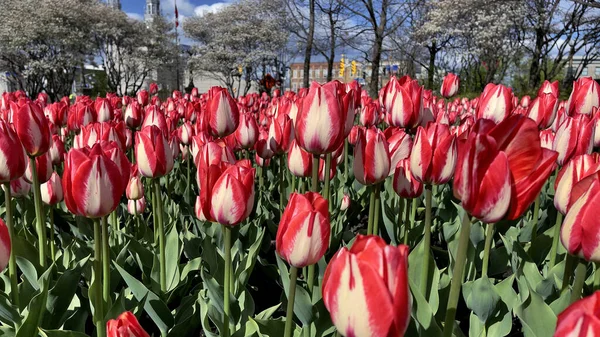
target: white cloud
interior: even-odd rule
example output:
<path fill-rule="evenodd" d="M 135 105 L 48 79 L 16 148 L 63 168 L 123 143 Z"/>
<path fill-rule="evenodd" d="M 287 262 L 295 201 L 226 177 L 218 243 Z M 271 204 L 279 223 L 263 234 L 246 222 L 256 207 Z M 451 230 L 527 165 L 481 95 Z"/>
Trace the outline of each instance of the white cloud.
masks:
<path fill-rule="evenodd" d="M 207 13 L 214 13 L 220 10 L 226 6 L 230 4 L 226 2 L 218 2 L 210 5 L 205 5 L 197 6 L 194 11 L 195 15 L 199 16 L 203 16 Z"/>
<path fill-rule="evenodd" d="M 139 21 L 143 20 L 143 15 L 139 14 L 140 13 L 127 12 L 126 15 L 131 18 Z"/>

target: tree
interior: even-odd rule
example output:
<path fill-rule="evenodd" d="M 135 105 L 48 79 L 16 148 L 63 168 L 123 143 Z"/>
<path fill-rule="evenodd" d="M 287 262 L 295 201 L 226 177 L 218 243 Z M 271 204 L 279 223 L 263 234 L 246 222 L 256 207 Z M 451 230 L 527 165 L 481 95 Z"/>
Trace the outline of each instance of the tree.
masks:
<path fill-rule="evenodd" d="M 207 13 L 202 16 L 187 18 L 183 23 L 183 28 L 186 35 L 199 43 L 194 50 L 194 55 L 191 59 L 191 67 L 221 82 L 233 95 L 246 94 L 250 89 L 253 81 L 258 81 L 265 75 L 268 67 L 274 67 L 279 57 L 280 51 L 285 48 L 288 38 L 288 34 L 284 27 L 286 17 L 284 0 L 242 0 L 227 6 L 215 13 Z M 246 82 L 244 88 L 236 89 L 241 85 L 242 81 Z"/>

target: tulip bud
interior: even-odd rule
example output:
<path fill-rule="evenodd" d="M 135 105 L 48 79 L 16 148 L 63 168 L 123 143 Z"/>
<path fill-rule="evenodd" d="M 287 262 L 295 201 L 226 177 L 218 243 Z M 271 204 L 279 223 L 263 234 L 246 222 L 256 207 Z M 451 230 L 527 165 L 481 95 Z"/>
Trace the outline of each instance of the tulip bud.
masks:
<path fill-rule="evenodd" d="M 405 198 L 417 198 L 422 194 L 423 190 L 423 184 L 416 179 L 413 175 L 410 169 L 410 159 L 407 158 L 399 161 L 397 165 L 394 173 L 393 182 L 393 186 L 394 190 L 400 197 Z"/>
<path fill-rule="evenodd" d="M 587 116 L 585 115 L 581 115 L 576 118 L 568 117 L 564 120 L 557 130 L 553 144 L 553 150 L 558 152 L 557 164 L 561 166 L 566 164 L 573 156 L 592 153 L 593 147 L 593 137 L 595 130 L 595 121 Z"/>
<path fill-rule="evenodd" d="M 284 114 L 280 114 L 277 118 L 272 119 L 271 123 L 269 127 L 268 138 L 267 145 L 272 152 L 277 155 L 287 152 L 289 150 L 290 144 L 294 139 L 294 127 L 291 120 L 288 116 Z"/>
<path fill-rule="evenodd" d="M 595 293 L 573 303 L 558 315 L 556 330 L 553 337 L 594 337 L 600 329 L 600 316 L 599 312 L 600 304 L 600 292 L 596 291 Z"/>
<path fill-rule="evenodd" d="M 148 103 L 149 99 L 149 95 L 147 91 L 145 90 L 140 90 L 137 94 L 137 102 L 143 107 L 144 107 L 149 104 Z"/>
<path fill-rule="evenodd" d="M 240 122 L 238 127 L 235 133 L 235 136 L 237 141 L 243 149 L 249 149 L 253 147 L 257 141 L 258 137 L 258 126 L 254 117 L 250 114 L 240 114 Z"/>
<path fill-rule="evenodd" d="M 47 205 L 51 206 L 55 205 L 63 200 L 63 193 L 61 179 L 56 172 L 53 172 L 49 180 L 46 182 L 40 185 L 41 195 L 42 201 Z"/>
<path fill-rule="evenodd" d="M 349 195 L 345 193 L 342 199 L 341 205 L 340 206 L 340 210 L 343 211 L 347 210 L 349 207 L 351 203 L 351 200 Z"/>
<path fill-rule="evenodd" d="M 144 197 L 142 195 L 142 198 L 135 200 L 128 200 L 127 209 L 129 214 L 134 215 L 139 215 L 144 213 L 145 211 L 146 205 L 146 201 Z"/>
<path fill-rule="evenodd" d="M 138 102 L 131 102 L 126 108 L 124 118 L 124 120 L 128 128 L 132 129 L 136 129 L 143 123 L 142 108 Z"/>
<path fill-rule="evenodd" d="M 50 146 L 50 130 L 46 119 L 42 111 L 37 104 L 29 102 L 25 102 L 18 108 L 18 112 L 13 117 L 14 127 L 16 132 L 28 155 L 34 157 L 39 156 L 46 153 Z M 17 104 L 12 102 L 11 106 L 15 106 Z"/>
<path fill-rule="evenodd" d="M 592 108 L 600 105 L 600 85 L 595 80 L 590 77 L 582 77 L 573 82 L 573 88 L 566 106 L 566 112 L 569 116 L 584 115 L 590 115 L 592 112 Z"/>
<path fill-rule="evenodd" d="M 156 106 L 152 105 L 147 107 L 145 111 L 146 113 L 142 123 L 141 129 L 144 129 L 145 127 L 154 125 L 166 135 L 168 131 L 167 121 L 164 115 Z"/>
<path fill-rule="evenodd" d="M 324 255 L 328 247 L 331 228 L 329 220 L 328 203 L 319 193 L 309 192 L 303 195 L 296 193 L 292 194 L 281 218 L 277 233 L 276 242 L 276 250 L 279 255 L 292 266 L 300 268 L 317 263 Z"/>
<path fill-rule="evenodd" d="M 390 175 L 394 174 L 394 168 L 397 166 L 398 162 L 406 158 L 409 158 L 412 149 L 413 143 L 413 139 L 403 129 L 394 127 L 389 127 L 383 132 L 389 145 L 389 149 L 391 160 L 390 171 Z"/>
<path fill-rule="evenodd" d="M 453 73 L 449 73 L 443 78 L 443 82 L 440 91 L 441 95 L 447 98 L 454 96 L 458 91 L 459 87 L 459 77 Z"/>
<path fill-rule="evenodd" d="M 99 97 L 96 100 L 95 104 L 95 108 L 97 116 L 97 122 L 107 122 L 113 119 L 113 115 L 114 115 L 112 107 L 108 99 Z"/>
<path fill-rule="evenodd" d="M 135 153 L 139 171 L 143 176 L 151 178 L 158 178 L 163 176 L 171 171 L 174 165 L 173 156 L 168 142 L 162 131 L 157 127 L 153 125 L 145 128 L 135 134 Z"/>
<path fill-rule="evenodd" d="M 457 157 L 457 148 L 456 137 L 451 134 L 447 125 L 433 123 L 429 123 L 426 128 L 418 127 L 410 157 L 411 165 L 411 171 L 416 179 L 426 184 L 443 184 L 448 182 L 454 174 Z"/>
<path fill-rule="evenodd" d="M 497 123 L 501 122 L 509 116 L 513 109 L 512 94 L 512 90 L 500 84 L 497 85 L 490 83 L 485 88 L 480 98 L 477 110 L 477 119 L 486 118 L 484 119 L 489 119 Z"/>
<path fill-rule="evenodd" d="M 36 167 L 38 180 L 40 184 L 47 182 L 50 178 L 53 172 L 53 167 L 49 152 L 48 152 L 43 155 L 35 158 Z M 28 183 L 33 183 L 32 167 L 30 166 L 31 161 L 27 161 L 27 168 L 24 177 Z"/>
<path fill-rule="evenodd" d="M 52 135 L 52 142 L 51 146 L 49 150 L 49 154 L 53 165 L 58 165 L 64 161 L 66 153 L 65 147 L 63 142 L 60 137 L 61 136 L 56 135 Z"/>
<path fill-rule="evenodd" d="M 368 236 L 358 235 L 351 248 L 342 247 L 330 261 L 325 272 L 322 289 L 323 301 L 337 330 L 344 336 L 363 337 L 376 337 L 403 336 L 409 324 L 412 300 L 409 288 L 408 273 L 408 246 L 402 245 L 396 247 L 386 245 L 384 240 L 377 236 Z"/>
<path fill-rule="evenodd" d="M 29 194 L 31 188 L 31 184 L 27 182 L 23 175 L 23 177 L 10 181 L 10 184 L 11 194 L 13 198 L 18 198 L 26 196 Z"/>
<path fill-rule="evenodd" d="M 28 159 L 20 140 L 15 132 L 5 121 L 0 119 L 0 183 L 5 183 L 19 178 L 24 174 L 28 164 Z"/>
<path fill-rule="evenodd" d="M 411 129 L 420 124 L 423 117 L 423 88 L 414 80 L 407 76 L 405 76 L 398 80 L 393 76 L 384 89 L 384 104 L 388 118 L 388 124 L 398 127 Z"/>
<path fill-rule="evenodd" d="M 134 164 L 131 169 L 131 174 L 125 191 L 126 195 L 129 200 L 138 200 L 144 197 L 144 192 L 143 183 L 140 175 L 137 168 L 137 165 Z"/>
<path fill-rule="evenodd" d="M 587 154 L 584 154 L 573 157 L 558 173 L 554 186 L 555 191 L 554 202 L 556 209 L 564 215 L 567 213 L 569 206 L 576 200 L 572 200 L 572 192 L 577 183 L 583 180 L 587 177 L 595 174 L 600 171 L 600 164 L 595 161 L 591 155 Z"/>
<path fill-rule="evenodd" d="M 119 316 L 116 320 L 109 320 L 107 323 L 107 337 L 151 337 L 144 330 L 140 325 L 136 317 L 130 312 L 126 311 Z"/>
<path fill-rule="evenodd" d="M 384 180 L 389 174 L 391 161 L 387 142 L 383 133 L 379 129 L 370 127 L 359 133 L 358 140 L 354 150 L 354 159 L 353 168 L 356 179 L 363 185 L 369 185 L 378 183 Z"/>
<path fill-rule="evenodd" d="M 254 206 L 254 183 L 255 169 L 242 166 L 239 163 L 230 167 L 223 172 L 215 183 L 212 189 L 211 204 L 210 214 L 219 223 L 230 226 L 237 225 L 249 216 Z"/>
<path fill-rule="evenodd" d="M 10 255 L 11 251 L 11 240 L 8 229 L 4 221 L 0 218 L 0 271 L 3 271 L 8 265 Z"/>
<path fill-rule="evenodd" d="M 208 99 L 205 115 L 208 119 L 208 123 L 210 132 L 213 136 L 221 138 L 233 133 L 237 129 L 239 122 L 239 111 L 236 103 L 227 90 L 228 89 L 217 87 L 212 87 L 209 92 L 209 101 Z"/>
<path fill-rule="evenodd" d="M 185 145 L 189 145 L 191 141 L 191 139 L 194 135 L 193 130 L 191 123 L 187 122 L 186 122 L 180 126 L 177 131 L 177 136 L 180 142 Z"/>

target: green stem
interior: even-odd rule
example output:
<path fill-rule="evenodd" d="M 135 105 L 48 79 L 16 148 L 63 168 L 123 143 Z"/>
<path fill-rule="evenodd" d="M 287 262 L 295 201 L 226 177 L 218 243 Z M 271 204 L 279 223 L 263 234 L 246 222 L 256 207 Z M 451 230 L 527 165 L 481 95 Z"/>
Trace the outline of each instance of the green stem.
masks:
<path fill-rule="evenodd" d="M 459 244 L 451 281 L 451 286 L 447 306 L 443 334 L 444 337 L 451 337 L 452 335 L 459 297 L 462 283 L 463 283 L 463 276 L 467 258 L 467 253 L 470 235 L 471 223 L 469 215 L 465 214 L 463 218 L 462 225 L 460 231 Z"/>
<path fill-rule="evenodd" d="M 488 274 L 489 256 L 491 248 L 491 244 L 493 240 L 494 232 L 494 224 L 487 224 L 486 227 L 486 233 L 483 259 L 482 263 L 482 277 L 486 277 Z"/>
<path fill-rule="evenodd" d="M 348 153 L 349 149 L 349 144 L 347 139 L 346 137 L 344 144 L 344 182 L 346 182 L 348 181 L 348 177 L 349 167 L 348 168 L 349 162 L 349 157 Z"/>
<path fill-rule="evenodd" d="M 110 248 L 109 243 L 108 224 L 107 217 L 103 217 L 101 226 L 102 236 L 102 272 L 103 278 L 102 285 L 103 283 L 102 291 L 102 295 L 103 303 L 108 305 L 110 302 Z"/>
<path fill-rule="evenodd" d="M 137 235 L 141 229 L 140 225 L 140 221 L 137 206 L 137 201 L 135 201 L 134 204 L 134 216 L 136 223 L 136 227 L 134 233 L 131 234 L 134 234 L 136 237 Z M 183 228 L 187 229 L 187 225 Z"/>
<path fill-rule="evenodd" d="M 331 211 L 330 184 L 330 179 L 331 181 L 330 172 L 332 156 L 330 152 L 326 156 L 325 162 L 324 175 L 324 181 L 323 196 L 328 202 L 328 209 L 330 209 Z"/>
<path fill-rule="evenodd" d="M 309 295 L 309 297 L 312 302 L 312 297 L 314 284 L 315 274 L 315 265 L 313 264 L 308 266 L 307 286 Z M 310 337 L 311 335 L 311 325 L 309 324 L 303 329 L 304 337 Z"/>
<path fill-rule="evenodd" d="M 156 195 L 154 189 L 153 183 L 151 181 L 150 186 L 151 203 L 152 209 L 152 217 L 154 232 L 154 243 L 158 245 L 158 240 L 156 228 L 157 228 L 157 222 L 158 224 L 157 215 L 158 211 L 157 210 Z"/>
<path fill-rule="evenodd" d="M 413 202 L 409 202 L 408 198 L 406 201 L 406 206 L 405 219 L 404 228 L 405 226 L 404 233 L 403 244 L 406 245 L 408 244 L 408 239 L 410 231 L 411 227 L 412 228 L 410 219 L 411 209 L 411 203 L 414 204 L 414 200 L 413 198 Z"/>
<path fill-rule="evenodd" d="M 296 189 L 297 181 L 299 178 L 293 175 L 291 177 L 291 192 L 289 193 L 295 193 Z"/>
<path fill-rule="evenodd" d="M 284 204 L 285 200 L 285 177 L 284 173 L 285 165 L 285 155 L 280 155 L 279 160 L 279 195 L 280 193 L 279 199 L 279 203 L 280 217 L 282 216 L 285 206 Z"/>
<path fill-rule="evenodd" d="M 549 272 L 555 266 L 556 262 L 558 247 L 558 245 L 560 237 L 561 225 L 562 227 L 563 214 L 558 211 L 557 210 L 556 222 L 554 226 L 554 231 L 551 251 L 550 254 L 550 260 L 548 270 Z"/>
<path fill-rule="evenodd" d="M 573 266 L 577 261 L 578 258 L 571 255 L 567 253 L 566 259 L 565 261 L 565 265 L 562 283 L 561 294 L 568 290 L 571 280 L 571 278 L 573 274 Z"/>
<path fill-rule="evenodd" d="M 14 305 L 19 308 L 18 283 L 17 276 L 17 272 L 16 257 L 13 249 L 11 249 L 9 259 L 9 276 L 11 284 L 11 295 Z M 14 221 L 12 213 L 12 200 L 11 196 L 10 183 L 8 182 L 4 184 L 6 215 L 6 224 L 11 242 L 12 245 L 14 245 L 14 240 L 15 236 L 14 229 Z"/>
<path fill-rule="evenodd" d="M 34 199 L 36 219 L 36 228 L 38 236 L 39 262 L 41 267 L 45 269 L 46 263 L 46 241 L 47 243 L 46 236 L 45 219 L 43 211 L 43 206 L 41 198 L 41 194 L 40 185 L 35 158 L 29 157 L 29 163 L 32 171 Z"/>
<path fill-rule="evenodd" d="M 230 319 L 230 293 L 231 263 L 231 229 L 227 226 L 223 225 L 222 227 L 224 232 L 224 259 L 225 263 L 224 272 L 224 304 L 223 337 L 229 337 L 230 335 L 229 325 Z"/>
<path fill-rule="evenodd" d="M 186 191 L 186 202 L 189 204 L 191 204 L 191 196 L 192 182 L 190 181 L 191 169 L 190 163 L 191 159 L 191 154 L 188 153 L 188 157 L 186 161 L 187 168 L 186 177 L 186 181 L 188 185 Z"/>
<path fill-rule="evenodd" d="M 259 186 L 259 191 L 261 191 L 263 190 L 264 182 L 264 173 L 263 175 L 264 170 L 262 166 L 258 166 L 258 170 Z"/>
<path fill-rule="evenodd" d="M 580 299 L 582 295 L 582 292 L 585 282 L 587 270 L 587 265 L 585 261 L 580 258 L 577 266 L 575 274 L 575 279 L 573 285 L 573 289 L 571 293 L 570 302 L 571 304 Z"/>
<path fill-rule="evenodd" d="M 289 293 L 287 307 L 287 311 L 285 325 L 285 332 L 284 337 L 292 337 L 293 319 L 294 314 L 293 314 L 296 286 L 298 269 L 292 265 L 290 271 Z"/>
<path fill-rule="evenodd" d="M 600 263 L 596 263 L 598 262 L 594 263 L 595 267 L 594 276 L 593 290 L 594 292 L 599 290 L 600 288 L 600 273 L 599 269 L 600 267 Z"/>
<path fill-rule="evenodd" d="M 314 155 L 313 155 L 312 176 L 312 180 L 311 191 L 314 192 L 318 192 L 319 182 L 319 172 L 320 156 L 316 154 Z"/>
<path fill-rule="evenodd" d="M 51 261 L 54 262 L 56 257 L 56 245 L 54 235 L 54 207 L 50 205 L 49 209 L 49 213 L 50 231 L 50 249 Z"/>
<path fill-rule="evenodd" d="M 120 230 L 120 224 L 118 220 L 117 214 L 117 210 L 116 210 L 112 212 L 110 216 L 111 216 L 111 220 L 113 228 L 114 233 L 115 232 Z"/>
<path fill-rule="evenodd" d="M 431 213 L 432 203 L 432 186 L 428 183 L 425 187 L 425 198 L 426 196 L 425 205 L 426 207 L 425 214 L 424 235 L 423 240 L 424 244 L 423 265 L 421 271 L 421 281 L 420 288 L 421 292 L 426 299 L 428 298 L 427 293 L 428 288 L 429 270 L 430 249 L 431 243 L 431 229 L 432 217 Z"/>
<path fill-rule="evenodd" d="M 415 198 L 412 200 L 411 213 L 411 228 L 413 228 L 415 223 L 417 209 L 419 198 Z"/>
<path fill-rule="evenodd" d="M 379 235 L 379 228 L 378 228 L 380 213 L 381 204 L 380 200 L 381 192 L 380 194 L 381 183 L 379 183 L 375 185 L 375 206 L 373 220 L 373 229 L 372 234 L 375 235 Z"/>
<path fill-rule="evenodd" d="M 533 223 L 531 235 L 531 242 L 533 243 L 537 236 L 538 223 L 538 219 L 540 206 L 540 195 L 539 193 L 535 200 L 533 214 Z"/>
<path fill-rule="evenodd" d="M 160 287 L 163 294 L 167 292 L 166 277 L 165 236 L 165 232 L 164 228 L 163 217 L 162 197 L 160 189 L 160 183 L 158 178 L 154 180 L 154 196 L 156 199 L 155 203 L 157 207 L 156 210 L 157 218 L 158 222 L 155 228 L 157 231 L 159 247 L 159 254 L 160 276 Z"/>
<path fill-rule="evenodd" d="M 401 197 L 399 197 L 398 202 L 398 218 L 396 227 L 394 231 L 393 235 L 399 239 L 398 242 L 403 241 L 403 237 L 407 235 L 405 235 L 401 234 L 403 230 L 403 216 L 405 200 Z M 398 235 L 402 235 L 399 238 Z"/>
<path fill-rule="evenodd" d="M 368 220 L 367 231 L 367 235 L 369 235 L 373 234 L 373 223 L 375 206 L 376 196 L 376 188 L 377 187 L 373 186 L 371 188 L 369 206 Z"/>
<path fill-rule="evenodd" d="M 102 282 L 102 239 L 100 219 L 93 219 L 94 225 L 94 274 L 94 278 L 96 282 L 94 301 L 94 315 L 97 337 L 105 337 L 105 327 L 103 321 L 103 306 L 102 293 L 103 289 L 98 284 L 98 282 Z"/>

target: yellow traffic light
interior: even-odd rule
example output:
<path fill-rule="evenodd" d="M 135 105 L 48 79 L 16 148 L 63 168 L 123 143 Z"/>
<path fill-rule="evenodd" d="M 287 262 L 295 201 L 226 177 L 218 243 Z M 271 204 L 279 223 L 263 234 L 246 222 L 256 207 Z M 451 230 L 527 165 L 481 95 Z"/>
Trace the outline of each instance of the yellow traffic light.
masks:
<path fill-rule="evenodd" d="M 243 68 L 240 64 L 240 66 L 238 66 L 238 70 L 239 74 L 242 74 L 243 72 Z"/>
<path fill-rule="evenodd" d="M 342 57 L 340 61 L 339 67 L 340 67 L 339 71 L 339 75 L 340 77 L 344 77 L 345 66 L 345 62 L 343 56 Z"/>
<path fill-rule="evenodd" d="M 356 75 L 357 71 L 357 63 L 354 59 L 351 63 L 351 73 L 353 77 Z"/>

